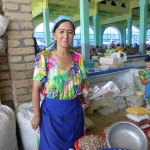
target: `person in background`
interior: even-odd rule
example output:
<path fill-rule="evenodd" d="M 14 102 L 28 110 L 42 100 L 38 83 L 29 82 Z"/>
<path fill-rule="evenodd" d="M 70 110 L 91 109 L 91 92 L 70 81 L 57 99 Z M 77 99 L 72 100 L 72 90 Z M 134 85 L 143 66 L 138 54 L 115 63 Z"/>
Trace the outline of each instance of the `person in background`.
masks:
<path fill-rule="evenodd" d="M 54 41 L 47 47 L 47 51 L 42 51 L 36 55 L 34 72 L 33 79 L 32 101 L 33 105 L 33 109 L 34 115 L 31 124 L 33 129 L 37 129 L 39 125 L 40 133 L 40 137 L 38 147 L 39 150 L 70 150 L 74 149 L 74 142 L 80 138 L 84 133 L 84 118 L 83 107 L 86 108 L 90 105 L 91 101 L 87 101 L 82 98 L 82 90 L 85 88 L 88 92 L 89 88 L 86 79 L 86 74 L 81 54 L 73 51 L 70 48 L 72 44 L 75 33 L 75 28 L 74 21 L 70 17 L 66 16 L 60 16 L 53 22 L 52 32 L 54 37 Z M 45 97 L 40 108 L 40 92 Z M 84 105 L 81 104 L 84 103 Z"/>
<path fill-rule="evenodd" d="M 123 45 L 117 44 L 116 50 L 114 51 L 118 52 L 121 51 L 119 52 L 124 52 L 124 45 L 122 44 Z"/>
<path fill-rule="evenodd" d="M 135 48 L 132 43 L 130 46 L 130 51 L 131 55 L 135 55 L 138 54 L 137 48 L 136 50 Z"/>
<path fill-rule="evenodd" d="M 38 45 L 35 37 L 33 38 L 34 42 L 35 54 L 35 55 L 40 52 L 40 49 Z"/>
<path fill-rule="evenodd" d="M 92 59 L 92 56 L 96 56 L 95 49 L 93 47 L 90 51 L 90 59 Z"/>
<path fill-rule="evenodd" d="M 145 95 L 144 96 L 146 100 L 147 104 L 147 109 L 149 109 L 150 111 L 150 56 L 147 56 L 145 59 L 145 61 L 146 67 L 141 69 L 139 72 L 139 77 L 141 81 L 142 84 L 145 85 Z"/>
<path fill-rule="evenodd" d="M 115 45 L 112 43 L 111 43 L 108 48 L 107 50 L 106 48 L 106 56 L 111 56 L 113 52 L 114 54 L 115 50 Z"/>

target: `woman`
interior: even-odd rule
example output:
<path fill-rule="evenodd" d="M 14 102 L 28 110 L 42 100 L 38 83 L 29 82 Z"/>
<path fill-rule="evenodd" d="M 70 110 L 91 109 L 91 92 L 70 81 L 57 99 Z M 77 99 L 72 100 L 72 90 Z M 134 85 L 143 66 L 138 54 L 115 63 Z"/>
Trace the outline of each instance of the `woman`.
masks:
<path fill-rule="evenodd" d="M 139 73 L 139 77 L 141 81 L 142 84 L 145 85 L 145 97 L 147 104 L 147 109 L 149 109 L 150 111 L 150 56 L 147 56 L 145 59 L 145 61 L 146 67 L 141 69 Z"/>
<path fill-rule="evenodd" d="M 72 149 L 75 141 L 83 135 L 84 128 L 84 124 L 83 109 L 81 105 L 80 96 L 78 96 L 82 94 L 82 89 L 84 88 L 88 91 L 88 87 L 85 78 L 86 78 L 86 74 L 83 63 L 82 56 L 78 53 L 74 52 L 70 49 L 73 39 L 75 32 L 75 26 L 73 21 L 70 17 L 66 16 L 60 16 L 55 20 L 52 28 L 52 32 L 54 37 L 54 42 L 51 43 L 47 50 L 40 53 L 36 56 L 35 69 L 34 69 L 32 97 L 34 116 L 32 120 L 32 128 L 36 130 L 40 126 L 40 133 L 39 150 L 67 150 Z M 45 96 L 40 109 L 40 93 Z M 84 106 L 85 108 L 90 105 L 90 101 L 84 101 Z"/>

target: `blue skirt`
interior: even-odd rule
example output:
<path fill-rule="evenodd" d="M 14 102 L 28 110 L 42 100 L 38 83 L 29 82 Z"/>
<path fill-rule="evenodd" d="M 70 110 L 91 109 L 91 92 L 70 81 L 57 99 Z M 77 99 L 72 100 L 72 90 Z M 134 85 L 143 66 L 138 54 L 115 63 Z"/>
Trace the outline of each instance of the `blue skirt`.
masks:
<path fill-rule="evenodd" d="M 71 100 L 56 100 L 48 98 L 45 98 L 41 106 L 41 114 L 40 133 L 40 137 L 39 150 L 69 150 L 70 148 L 74 148 L 74 142 L 79 139 L 83 135 L 84 129 L 84 118 L 83 109 L 80 102 L 79 98 L 75 98 Z"/>

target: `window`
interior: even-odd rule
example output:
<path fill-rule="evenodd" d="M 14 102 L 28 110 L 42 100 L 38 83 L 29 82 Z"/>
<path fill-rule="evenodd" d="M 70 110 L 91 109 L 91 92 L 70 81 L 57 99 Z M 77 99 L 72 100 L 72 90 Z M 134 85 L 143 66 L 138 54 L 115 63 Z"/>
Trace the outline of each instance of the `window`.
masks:
<path fill-rule="evenodd" d="M 78 26 L 75 30 L 75 34 L 73 44 L 76 48 L 77 47 L 81 46 L 81 38 L 80 34 L 81 34 L 80 30 L 80 26 Z M 94 45 L 94 32 L 92 28 L 90 26 L 89 29 L 89 43 L 90 45 Z"/>
<path fill-rule="evenodd" d="M 114 0 L 113 2 L 112 0 L 111 5 L 113 6 L 117 6 Z"/>
<path fill-rule="evenodd" d="M 121 41 L 120 32 L 114 27 L 107 27 L 104 32 L 103 35 L 103 46 L 109 46 L 111 42 L 112 43 L 113 42 L 115 44 L 121 43 Z"/>
<path fill-rule="evenodd" d="M 43 23 L 39 24 L 36 28 L 34 34 L 35 39 L 36 38 L 37 43 L 39 47 L 40 48 L 44 48 L 45 46 L 45 41 L 44 34 L 44 30 Z M 51 32 L 51 28 L 53 24 L 52 23 L 48 24 L 50 25 L 50 37 L 52 41 L 53 39 L 53 37 Z"/>
<path fill-rule="evenodd" d="M 126 6 L 124 2 L 123 4 L 122 2 L 121 7 L 126 8 Z"/>
<path fill-rule="evenodd" d="M 133 26 L 132 27 L 132 37 L 131 41 L 132 39 L 131 43 L 134 44 L 136 43 L 139 44 L 139 29 L 137 27 Z M 128 43 L 128 27 L 126 30 L 126 43 Z"/>
<path fill-rule="evenodd" d="M 150 45 L 150 28 L 149 30 L 148 28 L 147 32 L 146 36 L 147 34 L 146 39 L 146 44 Z"/>

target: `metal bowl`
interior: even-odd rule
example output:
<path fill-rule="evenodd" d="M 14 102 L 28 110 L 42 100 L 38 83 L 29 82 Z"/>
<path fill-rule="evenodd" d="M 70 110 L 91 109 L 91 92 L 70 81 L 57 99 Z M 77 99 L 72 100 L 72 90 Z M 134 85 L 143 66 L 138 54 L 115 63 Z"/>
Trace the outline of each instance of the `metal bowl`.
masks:
<path fill-rule="evenodd" d="M 106 138 L 107 144 L 109 148 L 123 148 L 131 150 L 148 150 L 148 142 L 147 138 L 145 134 L 139 127 L 132 123 L 124 121 L 120 121 L 115 123 L 110 126 L 106 134 Z"/>

